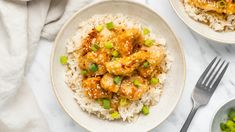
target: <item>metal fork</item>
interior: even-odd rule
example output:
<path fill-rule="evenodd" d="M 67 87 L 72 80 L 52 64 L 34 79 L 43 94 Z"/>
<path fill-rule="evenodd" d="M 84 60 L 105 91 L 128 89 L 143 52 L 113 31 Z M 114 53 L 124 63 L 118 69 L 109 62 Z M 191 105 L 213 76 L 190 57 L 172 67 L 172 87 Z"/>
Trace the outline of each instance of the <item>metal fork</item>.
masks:
<path fill-rule="evenodd" d="M 180 132 L 186 132 L 194 116 L 197 111 L 201 106 L 205 106 L 209 101 L 214 92 L 222 78 L 227 69 L 229 65 L 229 62 L 227 62 L 224 60 L 221 65 L 221 58 L 218 60 L 216 56 L 208 66 L 201 76 L 196 84 L 196 85 L 193 92 L 192 97 L 193 106 L 191 111 L 186 120 Z"/>

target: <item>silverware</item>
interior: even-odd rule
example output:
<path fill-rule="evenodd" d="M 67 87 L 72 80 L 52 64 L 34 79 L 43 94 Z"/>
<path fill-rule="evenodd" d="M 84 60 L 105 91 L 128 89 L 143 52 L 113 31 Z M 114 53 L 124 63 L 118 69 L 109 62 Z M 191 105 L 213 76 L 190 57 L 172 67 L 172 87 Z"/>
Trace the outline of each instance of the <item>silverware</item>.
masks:
<path fill-rule="evenodd" d="M 187 118 L 187 119 L 184 124 L 180 131 L 181 132 L 186 132 L 195 114 L 200 107 L 203 106 L 207 105 L 210 99 L 218 85 L 227 69 L 229 65 L 229 62 L 223 61 L 221 65 L 221 58 L 218 60 L 216 56 L 208 66 L 201 76 L 196 84 L 196 85 L 193 92 L 192 97 L 193 106 L 191 111 Z"/>

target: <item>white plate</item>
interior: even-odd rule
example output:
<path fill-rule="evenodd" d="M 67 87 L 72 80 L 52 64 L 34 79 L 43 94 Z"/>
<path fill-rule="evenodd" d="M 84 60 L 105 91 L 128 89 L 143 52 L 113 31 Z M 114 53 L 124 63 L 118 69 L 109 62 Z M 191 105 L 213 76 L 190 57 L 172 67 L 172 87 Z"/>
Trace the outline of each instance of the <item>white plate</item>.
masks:
<path fill-rule="evenodd" d="M 83 127 L 91 131 L 102 132 L 106 131 L 127 132 L 134 131 L 132 132 L 145 131 L 152 129 L 157 126 L 165 120 L 171 114 L 180 98 L 183 90 L 185 79 L 185 62 L 183 53 L 179 42 L 174 34 L 170 28 L 165 22 L 162 18 L 153 11 L 147 7 L 141 4 L 129 1 L 117 0 L 113 0 L 111 1 L 101 1 L 97 3 L 92 4 L 74 14 L 61 29 L 56 38 L 55 43 L 53 47 L 51 58 L 51 79 L 55 93 L 57 97 L 59 102 L 66 112 L 70 115 L 72 119 Z M 73 93 L 66 85 L 64 81 L 65 79 L 65 68 L 60 64 L 59 60 L 60 56 L 66 54 L 66 50 L 65 46 L 67 40 L 73 36 L 76 31 L 78 24 L 79 23 L 90 18 L 92 16 L 96 14 L 104 14 L 109 13 L 113 14 L 120 13 L 130 16 L 130 17 L 134 17 L 141 22 L 150 26 L 156 34 L 164 36 L 167 42 L 167 46 L 169 51 L 171 55 L 174 59 L 171 70 L 169 72 L 167 80 L 163 94 L 158 105 L 151 108 L 148 116 L 141 115 L 137 121 L 132 123 L 123 122 L 117 121 L 107 121 L 99 119 L 98 118 L 87 113 L 82 111 L 75 101 L 73 97 Z"/>
<path fill-rule="evenodd" d="M 208 39 L 222 43 L 231 44 L 235 44 L 235 31 L 231 32 L 216 32 L 208 26 L 207 25 L 196 21 L 189 17 L 187 13 L 185 12 L 184 5 L 183 6 L 182 0 L 169 0 L 176 13 L 187 26 L 197 33 L 204 37 Z"/>

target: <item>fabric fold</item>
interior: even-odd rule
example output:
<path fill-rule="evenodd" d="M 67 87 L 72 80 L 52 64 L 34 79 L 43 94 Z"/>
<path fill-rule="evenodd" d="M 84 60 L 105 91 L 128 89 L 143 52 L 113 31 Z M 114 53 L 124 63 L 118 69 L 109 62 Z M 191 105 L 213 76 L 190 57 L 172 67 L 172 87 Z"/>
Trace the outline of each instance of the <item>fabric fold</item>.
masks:
<path fill-rule="evenodd" d="M 63 7 L 64 3 L 63 2 L 59 2 L 56 7 L 58 8 L 52 9 L 52 11 L 60 10 L 61 13 L 63 10 L 63 15 L 60 16 L 60 19 L 54 19 L 57 21 L 53 21 L 53 23 L 51 23 L 52 21 L 49 19 L 46 21 L 48 22 L 44 27 L 41 36 L 42 37 L 50 41 L 53 41 L 55 38 L 57 33 L 61 27 L 65 22 L 70 17 L 77 11 L 86 5 L 87 5 L 93 2 L 95 0 L 65 0 L 66 2 L 66 7 Z M 48 18 L 57 18 L 52 16 L 55 15 L 58 17 L 54 12 L 53 15 L 48 15 L 51 16 Z"/>

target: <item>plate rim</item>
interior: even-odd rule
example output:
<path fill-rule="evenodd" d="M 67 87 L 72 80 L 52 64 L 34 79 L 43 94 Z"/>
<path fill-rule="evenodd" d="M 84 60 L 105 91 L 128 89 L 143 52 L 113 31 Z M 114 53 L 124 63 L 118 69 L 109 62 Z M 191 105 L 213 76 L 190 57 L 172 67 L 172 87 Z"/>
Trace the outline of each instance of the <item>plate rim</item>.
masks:
<path fill-rule="evenodd" d="M 98 1 L 92 2 L 89 4 L 81 8 L 75 12 L 74 13 L 74 14 L 69 17 L 62 26 L 57 34 L 52 46 L 50 58 L 50 79 L 53 92 L 56 97 L 56 101 L 57 100 L 60 106 L 67 115 L 69 115 L 70 118 L 80 126 L 86 130 L 91 131 L 87 126 L 81 124 L 72 115 L 62 102 L 63 102 L 59 96 L 60 96 L 57 89 L 55 88 L 55 84 L 53 76 L 53 60 L 55 57 L 55 50 L 58 44 L 59 37 L 60 37 L 67 26 L 80 12 L 97 4 L 108 2 L 125 2 L 138 5 L 138 6 L 142 6 L 142 7 L 147 9 L 157 15 L 163 20 L 165 24 L 173 34 L 174 35 L 181 54 L 180 55 L 182 59 L 183 69 L 183 82 L 180 87 L 181 87 L 180 93 L 177 99 L 176 98 L 176 103 L 172 106 L 170 112 L 165 115 L 162 119 L 159 124 L 157 124 L 153 127 L 152 128 L 148 128 L 148 131 L 150 131 L 154 129 L 163 123 L 174 111 L 176 107 L 179 103 L 183 93 L 185 87 L 186 77 L 186 66 L 185 55 L 182 44 L 179 42 L 181 42 L 179 38 L 170 26 L 160 14 L 153 10 L 154 9 L 144 3 L 141 3 L 137 1 L 129 0 L 101 0 L 103 1 Z"/>
<path fill-rule="evenodd" d="M 216 38 L 218 39 L 208 37 L 208 36 L 202 34 L 204 33 L 201 33 L 191 26 L 189 26 L 191 25 L 187 23 L 183 17 L 184 16 L 181 16 L 179 12 L 177 12 L 176 8 L 173 3 L 173 0 L 168 0 L 170 4 L 174 11 L 181 20 L 182 22 L 183 20 L 183 23 L 193 31 L 199 35 L 209 40 L 211 40 L 217 42 L 221 45 L 226 44 L 231 45 L 235 45 L 235 41 L 226 41 Z M 180 0 L 176 0 L 179 1 L 180 3 Z"/>

